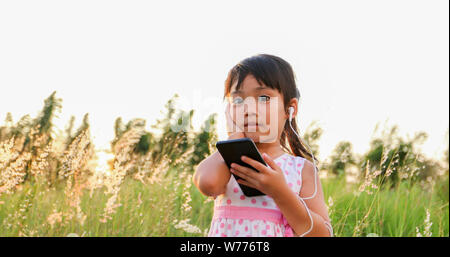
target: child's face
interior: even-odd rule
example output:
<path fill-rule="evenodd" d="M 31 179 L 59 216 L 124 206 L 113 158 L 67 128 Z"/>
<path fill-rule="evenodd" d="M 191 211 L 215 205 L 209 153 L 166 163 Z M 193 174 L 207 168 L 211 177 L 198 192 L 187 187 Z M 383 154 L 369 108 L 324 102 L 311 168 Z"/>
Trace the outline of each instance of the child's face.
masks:
<path fill-rule="evenodd" d="M 238 91 L 236 91 L 236 82 L 231 88 L 229 98 L 231 105 L 230 111 L 232 119 L 239 128 L 244 131 L 246 137 L 251 138 L 254 142 L 265 143 L 273 143 L 279 140 L 284 125 L 288 117 L 285 110 L 282 96 L 278 90 L 270 88 L 264 85 L 260 86 L 254 76 L 249 73 L 243 81 Z"/>

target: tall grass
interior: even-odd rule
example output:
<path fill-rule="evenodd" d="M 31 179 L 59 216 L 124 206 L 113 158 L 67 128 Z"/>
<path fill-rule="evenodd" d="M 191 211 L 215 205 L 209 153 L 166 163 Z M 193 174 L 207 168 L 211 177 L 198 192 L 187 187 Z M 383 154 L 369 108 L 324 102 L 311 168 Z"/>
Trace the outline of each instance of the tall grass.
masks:
<path fill-rule="evenodd" d="M 59 101 L 52 93 L 38 119 L 31 122 L 27 115 L 14 126 L 9 125 L 0 127 L 0 236 L 207 236 L 213 212 L 213 199 L 202 195 L 192 183 L 192 177 L 196 164 L 209 154 L 216 139 L 214 130 L 196 133 L 171 131 L 171 122 L 182 117 L 192 118 L 193 111 L 176 116 L 170 100 L 167 106 L 168 110 L 166 118 L 157 122 L 155 126 L 163 132 L 159 138 L 144 130 L 145 120 L 135 119 L 124 125 L 120 119 L 116 119 L 116 135 L 111 145 L 111 155 L 106 164 L 100 165 L 94 161 L 98 153 L 94 150 L 86 115 L 82 125 L 76 133 L 72 133 L 73 119 L 65 137 L 53 135 L 50 122 Z M 414 148 L 412 142 L 402 143 L 398 146 L 378 140 L 371 151 L 360 159 L 367 162 L 357 168 L 361 178 L 349 181 L 346 176 L 346 166 L 358 163 L 352 158 L 347 158 L 351 144 L 347 143 L 341 145 L 328 168 L 321 169 L 323 189 L 334 231 L 335 236 L 387 236 L 391 237 L 436 236 L 449 236 L 449 194 L 448 149 L 446 153 L 447 168 L 441 168 L 437 165 L 429 165 Z M 211 123 L 205 123 L 205 128 L 214 124 L 214 118 L 210 118 Z"/>
<path fill-rule="evenodd" d="M 448 199 L 443 199 L 434 191 L 443 184 L 448 183 L 448 179 L 441 181 L 436 185 L 424 189 L 420 184 L 412 184 L 408 181 L 404 181 L 393 188 L 389 189 L 386 187 L 371 194 L 364 192 L 359 192 L 357 184 L 352 184 L 348 185 L 343 178 L 339 179 L 329 179 L 323 180 L 324 186 L 324 194 L 328 202 L 330 217 L 333 223 L 334 232 L 336 236 L 371 236 L 404 237 L 421 236 L 417 232 L 416 227 L 422 232 L 427 225 L 425 221 L 427 210 L 430 214 L 432 223 L 431 230 L 432 236 L 449 236 L 449 212 Z"/>
<path fill-rule="evenodd" d="M 132 178 L 127 178 L 121 186 L 117 201 L 120 205 L 106 222 L 101 222 L 108 197 L 104 188 L 94 190 L 91 196 L 88 189 L 84 189 L 80 204 L 81 211 L 87 216 L 83 222 L 67 214 L 74 208 L 65 202 L 64 187 L 63 183 L 51 188 L 31 182 L 21 185 L 14 194 L 4 194 L 0 196 L 0 236 L 106 236 L 203 236 L 207 234 L 212 215 L 213 201 L 201 194 L 191 183 L 191 177 L 189 173 L 168 172 L 160 183 L 146 184 Z M 426 216 L 429 211 L 431 225 L 428 234 L 432 236 L 449 236 L 449 212 L 448 199 L 443 199 L 435 192 L 443 183 L 448 183 L 448 179 L 432 185 L 426 190 L 419 184 L 410 185 L 406 180 L 392 189 L 382 189 L 370 194 L 358 191 L 358 184 L 349 184 L 342 178 L 328 178 L 322 180 L 325 197 L 336 236 L 368 236 L 411 237 L 428 235 L 426 229 L 427 225 Z"/>

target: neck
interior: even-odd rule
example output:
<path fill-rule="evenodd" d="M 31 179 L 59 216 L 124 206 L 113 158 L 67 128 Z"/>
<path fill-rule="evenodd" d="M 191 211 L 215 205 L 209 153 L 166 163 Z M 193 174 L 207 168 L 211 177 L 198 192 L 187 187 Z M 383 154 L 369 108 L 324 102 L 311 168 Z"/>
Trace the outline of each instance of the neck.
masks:
<path fill-rule="evenodd" d="M 282 148 L 279 142 L 274 142 L 276 143 L 255 143 L 256 146 L 261 153 L 265 153 L 272 157 L 272 158 L 276 158 L 280 156 L 285 153 Z"/>

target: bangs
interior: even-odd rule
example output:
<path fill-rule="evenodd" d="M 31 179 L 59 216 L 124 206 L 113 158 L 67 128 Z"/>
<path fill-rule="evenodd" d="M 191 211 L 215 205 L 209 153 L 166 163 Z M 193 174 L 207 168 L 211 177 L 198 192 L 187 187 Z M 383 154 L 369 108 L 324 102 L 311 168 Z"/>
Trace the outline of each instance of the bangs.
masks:
<path fill-rule="evenodd" d="M 261 54 L 244 59 L 240 62 L 229 71 L 227 78 L 225 82 L 224 99 L 230 94 L 231 88 L 236 83 L 236 90 L 239 90 L 243 81 L 248 75 L 252 75 L 262 87 L 263 84 L 268 87 L 279 91 L 283 98 L 285 103 L 287 103 L 291 97 L 295 97 L 298 91 L 296 89 L 294 76 L 290 65 L 280 58 L 278 57 L 264 54 Z"/>
<path fill-rule="evenodd" d="M 257 80 L 260 85 L 265 85 L 270 88 L 278 90 L 281 94 L 281 89 L 279 81 L 283 78 L 279 68 L 274 61 L 268 58 L 264 58 L 261 56 L 253 56 L 242 61 L 234 67 L 231 70 L 227 80 L 224 97 L 226 97 L 230 92 L 232 86 L 237 82 L 236 90 L 239 90 L 241 86 L 244 79 L 250 74 Z"/>

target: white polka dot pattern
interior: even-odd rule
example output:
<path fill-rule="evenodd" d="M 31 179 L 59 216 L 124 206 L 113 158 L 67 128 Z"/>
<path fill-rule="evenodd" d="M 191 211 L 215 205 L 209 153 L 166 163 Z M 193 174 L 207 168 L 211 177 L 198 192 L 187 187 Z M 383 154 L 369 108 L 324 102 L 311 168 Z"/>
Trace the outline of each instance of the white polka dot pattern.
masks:
<path fill-rule="evenodd" d="M 285 227 L 281 224 L 266 220 L 242 218 L 238 219 L 232 218 L 217 217 L 213 218 L 208 235 L 212 237 L 221 236 L 249 236 L 253 237 L 280 236 L 285 236 Z M 274 210 L 279 210 L 274 201 L 271 197 L 266 195 L 260 196 L 248 197 L 244 195 L 237 181 L 232 174 L 227 185 L 226 192 L 215 199 L 214 203 L 215 207 L 222 206 L 232 206 L 251 207 L 264 208 Z M 273 161 L 281 168 L 285 177 L 288 186 L 298 195 L 302 185 L 301 173 L 305 159 L 299 156 L 295 156 L 285 153 Z"/>

